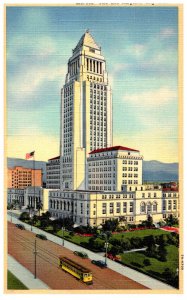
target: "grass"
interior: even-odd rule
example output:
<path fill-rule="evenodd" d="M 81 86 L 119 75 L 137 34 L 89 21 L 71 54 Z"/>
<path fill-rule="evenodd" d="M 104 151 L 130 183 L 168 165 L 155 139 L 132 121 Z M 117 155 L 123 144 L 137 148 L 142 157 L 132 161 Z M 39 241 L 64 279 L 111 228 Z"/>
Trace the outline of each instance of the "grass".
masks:
<path fill-rule="evenodd" d="M 76 244 L 80 245 L 81 242 L 88 243 L 90 237 L 86 237 L 73 234 L 75 235 L 72 236 L 68 233 L 70 232 L 64 231 L 64 238 Z M 61 237 L 62 237 L 62 230 L 59 230 L 57 233 L 58 236 Z"/>
<path fill-rule="evenodd" d="M 178 268 L 178 249 L 176 246 L 172 245 L 167 245 L 166 248 L 168 253 L 167 254 L 167 261 L 163 262 L 155 258 L 149 257 L 146 256 L 145 252 L 138 252 L 124 253 L 121 255 L 122 261 L 125 264 L 131 267 L 135 267 L 141 271 L 145 272 L 151 275 L 155 275 L 162 279 L 166 279 L 167 278 L 163 278 L 162 273 L 164 272 L 165 268 L 168 268 L 175 273 L 177 268 Z M 143 264 L 144 259 L 149 259 L 151 264 L 150 266 L 144 266 L 144 262 Z"/>
<path fill-rule="evenodd" d="M 8 270 L 7 277 L 7 289 L 10 290 L 28 290 L 28 288 L 15 276 L 9 271 Z"/>
<path fill-rule="evenodd" d="M 170 234 L 169 232 L 158 229 L 147 229 L 143 230 L 140 230 L 128 232 L 125 232 L 117 234 L 112 235 L 112 238 L 120 239 L 123 238 L 140 237 L 140 238 L 143 237 L 152 235 L 155 236 L 166 234 Z"/>

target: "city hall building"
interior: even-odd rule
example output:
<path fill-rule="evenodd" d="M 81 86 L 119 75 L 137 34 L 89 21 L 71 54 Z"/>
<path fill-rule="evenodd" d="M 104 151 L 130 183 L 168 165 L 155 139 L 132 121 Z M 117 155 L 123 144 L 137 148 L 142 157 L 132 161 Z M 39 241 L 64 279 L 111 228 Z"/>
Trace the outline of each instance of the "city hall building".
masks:
<path fill-rule="evenodd" d="M 60 138 L 60 189 L 53 190 L 49 191 L 49 210 L 54 218 L 58 218 L 69 217 L 73 218 L 74 222 L 79 225 L 85 225 L 98 226 L 104 223 L 107 219 L 116 218 L 123 220 L 123 224 L 132 223 L 137 224 L 147 219 L 150 214 L 153 218 L 153 222 L 157 222 L 172 214 L 177 217 L 179 204 L 178 197 L 178 190 L 170 190 L 165 191 L 161 185 L 144 185 L 142 181 L 142 167 L 143 157 L 138 150 L 123 146 L 113 146 L 112 117 L 112 92 L 109 84 L 106 66 L 106 61 L 101 52 L 101 48 L 95 41 L 89 31 L 86 31 L 74 49 L 72 55 L 68 61 L 67 72 L 65 83 L 61 91 L 61 115 Z"/>

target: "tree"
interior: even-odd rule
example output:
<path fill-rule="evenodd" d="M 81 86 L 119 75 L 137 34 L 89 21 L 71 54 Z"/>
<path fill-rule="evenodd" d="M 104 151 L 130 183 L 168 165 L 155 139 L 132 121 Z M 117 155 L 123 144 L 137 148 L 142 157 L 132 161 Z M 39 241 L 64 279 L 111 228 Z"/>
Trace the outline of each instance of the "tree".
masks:
<path fill-rule="evenodd" d="M 143 239 L 143 243 L 144 245 L 150 247 L 148 246 L 154 245 L 156 241 L 155 242 L 155 237 L 152 235 L 148 236 L 145 236 Z"/>
<path fill-rule="evenodd" d="M 117 228 L 119 224 L 119 223 L 118 219 L 108 219 L 110 220 L 106 220 L 104 224 L 102 224 L 102 227 L 103 231 L 115 231 Z"/>
<path fill-rule="evenodd" d="M 122 245 L 123 249 L 127 251 L 131 249 L 132 249 L 131 241 L 128 239 L 124 239 Z"/>
<path fill-rule="evenodd" d="M 152 227 L 153 225 L 153 220 L 152 216 L 148 215 L 147 220 L 147 225 L 148 227 Z"/>
<path fill-rule="evenodd" d="M 146 255 L 150 257 L 157 257 L 157 248 L 155 244 L 151 244 L 153 245 L 149 245 L 146 250 Z"/>
<path fill-rule="evenodd" d="M 168 239 L 166 235 L 161 235 L 157 237 L 157 242 L 159 245 L 166 246 L 168 242 Z"/>
<path fill-rule="evenodd" d="M 40 200 L 38 203 L 37 201 L 36 208 L 38 211 L 40 217 L 40 212 L 43 207 L 43 204 Z"/>
<path fill-rule="evenodd" d="M 163 278 L 170 284 L 177 288 L 178 288 L 179 284 L 179 278 L 177 270 L 176 271 L 176 272 L 173 271 L 169 268 L 165 268 L 163 273 L 162 274 Z"/>
<path fill-rule="evenodd" d="M 179 223 L 178 218 L 174 217 L 171 213 L 168 217 L 169 218 L 165 218 L 167 219 L 165 220 L 167 225 L 169 226 L 178 225 Z"/>
<path fill-rule="evenodd" d="M 30 216 L 28 212 L 22 212 L 20 216 L 19 215 L 19 220 L 23 221 L 30 220 Z"/>
<path fill-rule="evenodd" d="M 144 259 L 143 264 L 146 266 L 150 266 L 151 264 L 150 260 L 148 259 Z"/>
<path fill-rule="evenodd" d="M 165 261 L 167 261 L 167 250 L 165 246 L 161 244 L 161 246 L 160 244 L 157 250 L 157 254 L 159 259 L 164 262 Z"/>
<path fill-rule="evenodd" d="M 140 248 L 144 245 L 142 245 L 143 243 L 141 238 L 137 237 L 133 237 L 130 239 L 132 247 L 135 248 Z"/>
<path fill-rule="evenodd" d="M 123 252 L 123 249 L 119 246 L 112 246 L 109 252 L 114 256 L 115 256 Z"/>

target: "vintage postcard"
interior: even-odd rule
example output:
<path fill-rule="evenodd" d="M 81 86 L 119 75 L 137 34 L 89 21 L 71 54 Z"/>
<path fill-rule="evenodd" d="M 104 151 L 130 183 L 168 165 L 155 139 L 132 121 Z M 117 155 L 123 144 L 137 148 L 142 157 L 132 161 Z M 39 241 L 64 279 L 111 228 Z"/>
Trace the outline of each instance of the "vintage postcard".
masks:
<path fill-rule="evenodd" d="M 182 22 L 183 6 L 178 4 L 92 4 L 77 3 L 56 5 L 48 4 L 27 5 L 12 4 L 4 6 L 5 30 L 6 93 L 5 106 L 6 125 L 5 132 L 6 151 L 5 156 L 5 213 L 6 217 L 5 270 L 5 293 L 53 293 L 152 294 L 156 293 L 178 294 L 183 292 L 183 199 L 182 162 L 182 104 L 183 82 L 182 74 L 183 58 L 183 26 Z"/>

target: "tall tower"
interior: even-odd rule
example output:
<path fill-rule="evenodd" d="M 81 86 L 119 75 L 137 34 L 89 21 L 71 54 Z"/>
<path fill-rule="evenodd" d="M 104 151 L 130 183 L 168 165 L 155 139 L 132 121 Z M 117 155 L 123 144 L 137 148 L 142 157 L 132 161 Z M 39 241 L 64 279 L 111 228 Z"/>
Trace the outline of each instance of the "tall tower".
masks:
<path fill-rule="evenodd" d="M 111 89 L 108 83 L 108 75 L 106 71 L 106 62 L 101 53 L 101 47 L 99 47 L 88 30 L 83 35 L 77 45 L 73 50 L 72 55 L 68 61 L 68 71 L 66 77 L 65 83 L 61 91 L 61 135 L 60 139 L 61 173 L 61 189 L 66 190 L 87 189 L 87 159 L 89 152 L 98 149 L 112 146 L 112 96 Z"/>

